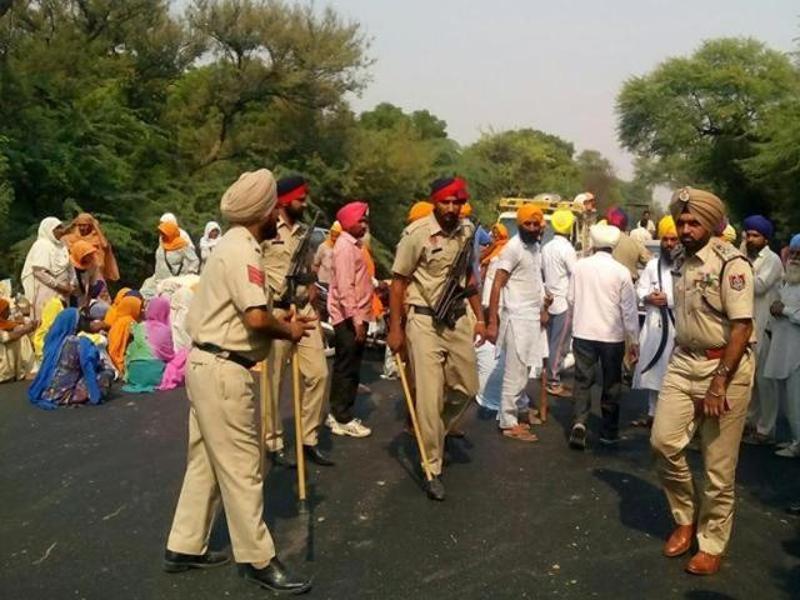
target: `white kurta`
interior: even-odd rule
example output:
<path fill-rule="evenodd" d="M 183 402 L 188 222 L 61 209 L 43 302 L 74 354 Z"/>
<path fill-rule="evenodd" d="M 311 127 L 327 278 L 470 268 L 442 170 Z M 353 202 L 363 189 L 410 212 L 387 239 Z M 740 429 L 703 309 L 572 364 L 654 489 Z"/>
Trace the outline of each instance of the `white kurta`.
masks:
<path fill-rule="evenodd" d="M 785 284 L 779 291 L 779 299 L 784 305 L 783 317 L 772 317 L 767 328 L 771 333 L 771 337 L 764 337 L 769 346 L 764 353 L 766 357 L 763 367 L 763 377 L 774 379 L 786 379 L 800 368 L 800 284 L 793 285 Z"/>
<path fill-rule="evenodd" d="M 502 291 L 500 326 L 498 334 L 498 350 L 506 350 L 508 336 L 513 335 L 515 349 L 521 361 L 530 367 L 540 367 L 547 350 L 540 321 L 544 295 L 541 252 L 538 244 L 530 245 L 523 244 L 518 234 L 512 238 L 500 254 L 497 269 L 505 271 L 510 274 L 508 280 Z"/>
<path fill-rule="evenodd" d="M 761 250 L 753 262 L 753 268 L 755 277 L 754 322 L 757 344 L 761 344 L 767 324 L 770 318 L 770 307 L 778 297 L 783 275 L 783 266 L 779 256 L 767 246 Z"/>
<path fill-rule="evenodd" d="M 663 332 L 662 313 L 659 307 L 645 305 L 645 320 L 639 336 L 640 350 L 640 357 L 635 369 L 632 388 L 637 389 L 660 390 L 674 346 L 675 328 L 672 319 L 666 318 L 667 336 L 666 345 L 658 361 L 646 372 L 642 374 L 642 370 L 648 366 L 656 354 L 661 341 Z M 658 257 L 649 261 L 642 273 L 637 285 L 637 295 L 640 301 L 650 294 L 661 290 L 667 294 L 667 307 L 671 311 L 674 306 L 671 266 L 662 263 Z M 661 272 L 661 281 L 659 284 L 659 268 Z"/>

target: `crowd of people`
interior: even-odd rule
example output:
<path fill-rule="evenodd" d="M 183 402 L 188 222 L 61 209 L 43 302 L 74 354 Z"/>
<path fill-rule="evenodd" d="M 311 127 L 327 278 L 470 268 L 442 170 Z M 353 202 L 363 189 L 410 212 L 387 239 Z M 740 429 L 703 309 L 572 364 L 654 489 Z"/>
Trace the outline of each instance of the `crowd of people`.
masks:
<path fill-rule="evenodd" d="M 219 209 L 229 228 L 208 222 L 198 249 L 170 212 L 160 218 L 153 274 L 137 289 L 108 290 L 121 278 L 113 250 L 94 216 L 82 213 L 67 225 L 52 216 L 43 220 L 22 272 L 24 295 L 0 300 L 0 378 L 5 381 L 32 378 L 29 399 L 40 408 L 102 403 L 116 380 L 130 393 L 172 389 L 186 383 L 190 406 L 187 470 L 165 554 L 165 570 L 175 572 L 224 564 L 228 558 L 206 549 L 215 504 L 222 495 L 236 561 L 245 564 L 244 577 L 272 590 L 299 592 L 311 586 L 281 565 L 263 518 L 263 462 L 267 457 L 275 467 L 294 468 L 300 458 L 329 468 L 335 462 L 318 447 L 320 428 L 326 425 L 334 435 L 363 438 L 372 432 L 356 415 L 362 361 L 369 334 L 386 331 L 385 377 L 392 379 L 407 365 L 413 418 L 428 497 L 445 500 L 443 473 L 446 436 L 462 436 L 458 423 L 472 400 L 497 413 L 497 430 L 509 440 L 532 444 L 538 439 L 534 429 L 547 419 L 548 397 L 572 399 L 573 415 L 568 446 L 581 452 L 596 442 L 611 449 L 624 443 L 619 405 L 626 379 L 647 395 L 647 412 L 630 425 L 649 428 L 659 473 L 676 526 L 663 551 L 668 557 L 686 554 L 695 538 L 699 548 L 686 569 L 700 575 L 716 573 L 731 534 L 735 467 L 741 442 L 776 445 L 776 422 L 783 407 L 791 435 L 776 448 L 782 458 L 800 455 L 800 233 L 779 254 L 773 253 L 774 227 L 767 218 L 754 214 L 743 221 L 741 247 L 721 200 L 709 192 L 688 187 L 675 192 L 667 214 L 655 222 L 646 210 L 630 231 L 627 213 L 616 207 L 601 216 L 589 191 L 550 210 L 532 202 L 519 205 L 514 235 L 501 223 L 485 227 L 472 219 L 466 180 L 453 176 L 432 182 L 430 198 L 411 206 L 388 279 L 379 283 L 369 244 L 369 204 L 358 199 L 339 208 L 327 238 L 314 250 L 303 218 L 312 190 L 300 175 L 276 180 L 267 169 L 244 173 L 224 194 Z M 301 397 L 298 430 L 302 458 L 285 448 L 279 401 L 291 361 L 296 363 Z M 703 449 L 706 492 L 698 503 L 685 454 L 693 439 Z M 592 387 L 600 382 L 601 427 L 596 435 L 588 431 Z M 335 354 L 329 370 L 321 321 L 330 323 Z M 530 379 L 540 379 L 540 395 L 529 398 Z M 254 369 L 265 379 L 261 395 L 255 392 Z M 564 375 L 574 367 L 573 387 Z"/>

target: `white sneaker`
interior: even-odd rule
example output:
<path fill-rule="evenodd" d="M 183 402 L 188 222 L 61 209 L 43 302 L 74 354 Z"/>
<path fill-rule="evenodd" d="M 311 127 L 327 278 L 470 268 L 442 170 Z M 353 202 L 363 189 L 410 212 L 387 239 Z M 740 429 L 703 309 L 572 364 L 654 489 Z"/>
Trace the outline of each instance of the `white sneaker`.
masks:
<path fill-rule="evenodd" d="M 332 430 L 338 426 L 338 423 L 333 416 L 329 413 L 326 417 L 326 418 L 324 423 L 326 427 Z"/>
<path fill-rule="evenodd" d="M 371 433 L 371 429 L 363 425 L 360 419 L 353 418 L 349 423 L 339 423 L 336 419 L 331 417 L 333 421 L 333 425 L 331 427 L 331 432 L 336 435 L 349 436 L 357 438 L 361 438 L 369 436 Z"/>
<path fill-rule="evenodd" d="M 774 455 L 787 458 L 796 458 L 800 457 L 800 442 L 793 442 L 792 444 L 785 448 L 776 451 Z"/>

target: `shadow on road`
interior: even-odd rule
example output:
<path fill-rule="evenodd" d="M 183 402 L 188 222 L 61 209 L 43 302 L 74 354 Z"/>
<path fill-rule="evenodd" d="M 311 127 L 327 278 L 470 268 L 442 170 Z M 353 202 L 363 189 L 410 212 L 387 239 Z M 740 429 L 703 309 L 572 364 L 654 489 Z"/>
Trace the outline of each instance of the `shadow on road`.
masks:
<path fill-rule="evenodd" d="M 659 488 L 639 477 L 629 472 L 622 472 L 603 468 L 592 471 L 594 476 L 611 487 L 619 497 L 619 517 L 624 526 L 643 532 L 656 538 L 666 538 L 670 531 L 671 525 L 669 518 L 669 510 L 662 492 Z"/>

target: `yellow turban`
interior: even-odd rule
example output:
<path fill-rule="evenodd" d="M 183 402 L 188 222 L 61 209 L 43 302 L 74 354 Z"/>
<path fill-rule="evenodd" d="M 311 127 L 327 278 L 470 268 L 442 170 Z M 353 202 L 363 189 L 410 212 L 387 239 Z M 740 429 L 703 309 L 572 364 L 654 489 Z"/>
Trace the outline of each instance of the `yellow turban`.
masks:
<path fill-rule="evenodd" d="M 684 187 L 674 193 L 670 206 L 670 212 L 676 223 L 683 212 L 687 211 L 694 216 L 709 233 L 713 234 L 718 231 L 725 214 L 725 207 L 722 201 L 712 193 L 706 191 L 688 187 Z"/>
<path fill-rule="evenodd" d="M 416 202 L 410 209 L 407 218 L 407 223 L 410 224 L 431 214 L 434 210 L 434 206 L 431 202 L 423 201 Z"/>
<path fill-rule="evenodd" d="M 677 236 L 677 230 L 675 222 L 672 216 L 665 216 L 659 221 L 657 231 L 658 238 L 662 238 L 668 235 L 673 236 Z"/>
<path fill-rule="evenodd" d="M 559 209 L 553 213 L 551 220 L 551 224 L 555 232 L 564 235 L 566 235 L 570 233 L 575 220 L 574 214 L 570 210 L 564 209 Z"/>
<path fill-rule="evenodd" d="M 541 223 L 544 219 L 543 211 L 537 206 L 530 203 L 525 203 L 517 211 L 517 223 L 521 225 L 525 222 L 531 220 L 537 221 Z"/>
<path fill-rule="evenodd" d="M 735 242 L 737 235 L 735 228 L 729 223 L 724 229 L 721 236 L 727 242 L 732 244 Z"/>
<path fill-rule="evenodd" d="M 277 195 L 276 182 L 272 173 L 266 169 L 260 169 L 253 172 L 244 172 L 237 181 L 230 186 L 223 196 L 220 203 L 220 211 L 225 219 L 231 223 L 237 223 L 244 224 L 258 221 L 272 211 L 277 202 Z"/>

